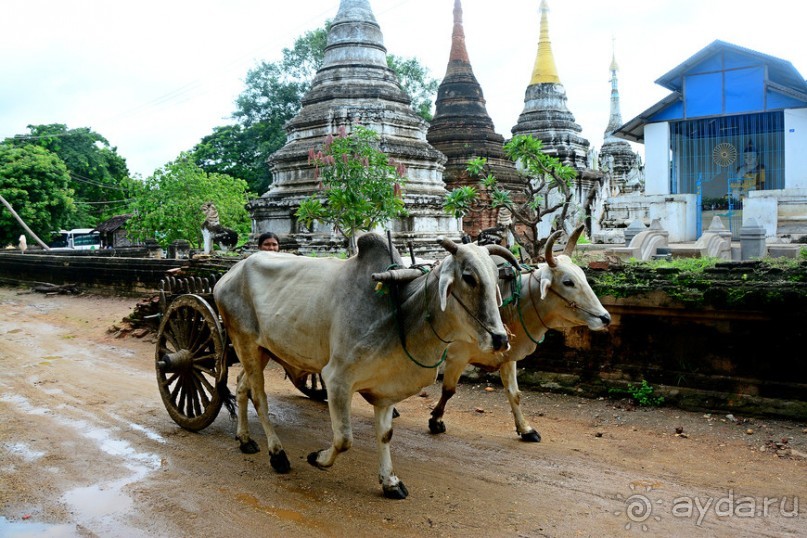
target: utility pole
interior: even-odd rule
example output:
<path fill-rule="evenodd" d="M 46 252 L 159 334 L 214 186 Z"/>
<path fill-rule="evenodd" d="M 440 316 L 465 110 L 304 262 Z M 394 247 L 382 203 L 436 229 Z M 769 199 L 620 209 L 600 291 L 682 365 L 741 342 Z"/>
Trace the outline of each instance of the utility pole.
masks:
<path fill-rule="evenodd" d="M 50 250 L 50 247 L 47 246 L 26 224 L 2 195 L 0 195 L 0 201 L 11 213 L 28 234 L 32 236 L 41 247 L 45 250 Z"/>

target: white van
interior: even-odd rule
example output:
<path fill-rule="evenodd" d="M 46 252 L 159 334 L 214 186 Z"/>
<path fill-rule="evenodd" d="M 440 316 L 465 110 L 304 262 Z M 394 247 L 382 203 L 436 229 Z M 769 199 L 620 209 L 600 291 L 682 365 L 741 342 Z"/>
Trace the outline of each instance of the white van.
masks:
<path fill-rule="evenodd" d="M 78 228 L 67 231 L 63 230 L 52 234 L 53 238 L 50 244 L 51 250 L 97 250 L 101 248 L 101 240 L 100 233 L 91 228 Z"/>

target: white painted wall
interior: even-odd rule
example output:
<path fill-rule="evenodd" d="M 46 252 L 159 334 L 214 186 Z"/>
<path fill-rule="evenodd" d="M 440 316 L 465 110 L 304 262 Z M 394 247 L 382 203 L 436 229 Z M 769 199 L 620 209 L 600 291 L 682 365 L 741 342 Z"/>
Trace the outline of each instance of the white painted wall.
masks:
<path fill-rule="evenodd" d="M 697 196 L 693 194 L 681 194 L 677 195 L 658 195 L 646 197 L 649 202 L 648 217 L 652 220 L 658 219 L 663 229 L 669 233 L 668 238 L 670 242 L 688 242 L 697 240 L 696 227 Z"/>
<path fill-rule="evenodd" d="M 743 226 L 752 219 L 765 230 L 765 234 L 767 238 L 776 237 L 777 233 L 778 215 L 778 194 L 784 192 L 779 190 L 774 190 L 770 191 L 752 191 L 748 193 L 748 197 L 744 198 L 743 215 L 742 213 Z"/>
<path fill-rule="evenodd" d="M 784 110 L 785 144 L 785 189 L 807 188 L 807 151 L 804 150 L 807 146 L 807 109 L 802 108 Z"/>
<path fill-rule="evenodd" d="M 645 195 L 670 194 L 669 186 L 670 164 L 669 159 L 670 137 L 669 122 L 647 124 L 644 128 L 645 154 Z"/>

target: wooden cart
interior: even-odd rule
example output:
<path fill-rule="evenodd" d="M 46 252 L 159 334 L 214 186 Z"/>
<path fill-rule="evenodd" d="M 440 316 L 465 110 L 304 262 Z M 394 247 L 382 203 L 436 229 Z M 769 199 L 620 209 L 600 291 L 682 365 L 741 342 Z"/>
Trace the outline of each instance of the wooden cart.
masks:
<path fill-rule="evenodd" d="M 160 301 L 161 319 L 158 330 L 155 354 L 155 366 L 160 395 L 169 414 L 178 425 L 190 431 L 199 431 L 210 425 L 216 418 L 224 402 L 227 392 L 222 390 L 227 384 L 228 368 L 239 360 L 228 340 L 213 299 L 212 289 L 219 276 L 214 274 L 209 277 L 165 278 L 160 285 Z M 287 375 L 301 392 L 312 399 L 323 401 L 328 397 L 320 374 L 308 374 L 296 380 L 287 370 Z"/>

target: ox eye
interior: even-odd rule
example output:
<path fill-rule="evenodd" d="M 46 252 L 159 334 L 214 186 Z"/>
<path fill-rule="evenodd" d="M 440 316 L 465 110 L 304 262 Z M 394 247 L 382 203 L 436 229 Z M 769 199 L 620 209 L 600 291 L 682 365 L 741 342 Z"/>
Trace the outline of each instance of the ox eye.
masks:
<path fill-rule="evenodd" d="M 564 279 L 563 281 L 563 285 L 567 287 L 575 287 L 575 284 L 573 280 L 569 279 Z"/>
<path fill-rule="evenodd" d="M 475 277 L 471 274 L 465 273 L 462 277 L 463 281 L 467 284 L 472 288 L 477 286 L 477 282 Z"/>

